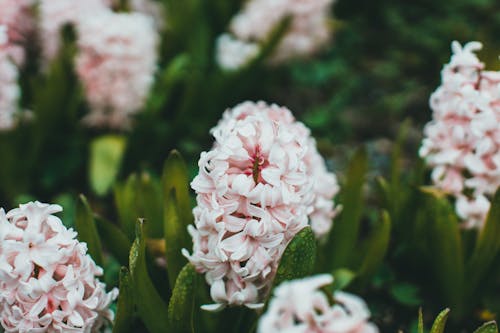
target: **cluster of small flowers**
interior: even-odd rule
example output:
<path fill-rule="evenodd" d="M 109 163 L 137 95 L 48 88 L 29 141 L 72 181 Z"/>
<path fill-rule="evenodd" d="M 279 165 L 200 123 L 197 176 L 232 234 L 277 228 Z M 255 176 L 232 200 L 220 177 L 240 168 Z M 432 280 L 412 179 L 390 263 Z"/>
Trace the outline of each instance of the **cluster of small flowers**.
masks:
<path fill-rule="evenodd" d="M 154 80 L 154 73 L 156 69 L 157 57 L 156 49 L 158 40 L 152 18 L 139 13 L 114 13 L 110 11 L 104 11 L 84 17 L 78 26 L 78 40 L 79 52 L 76 59 L 76 70 L 83 84 L 89 104 L 92 108 L 92 112 L 86 119 L 87 123 L 94 126 L 109 126 L 115 128 L 127 128 L 131 115 L 141 109 L 148 95 L 149 90 Z"/>
<path fill-rule="evenodd" d="M 339 291 L 335 292 L 333 296 L 335 304 L 331 305 L 327 297 L 321 288 L 332 283 L 334 279 L 329 275 L 319 275 L 299 280 L 286 281 L 275 289 L 274 296 L 271 300 L 267 311 L 259 320 L 258 333 L 307 333 L 311 332 L 322 333 L 377 333 L 378 329 L 375 325 L 369 322 L 370 313 L 364 301 L 360 297 Z"/>
<path fill-rule="evenodd" d="M 8 43 L 7 27 L 0 25 L 0 131 L 11 129 L 14 125 L 14 116 L 17 109 L 18 100 L 20 95 L 20 89 L 18 83 L 18 67 L 14 64 L 9 52 Z"/>
<path fill-rule="evenodd" d="M 24 63 L 25 57 L 24 45 L 33 28 L 33 21 L 32 19 L 34 0 L 0 0 L 1 15 L 0 16 L 0 25 L 6 26 L 7 32 L 7 41 L 4 47 L 17 66 L 20 66 Z"/>
<path fill-rule="evenodd" d="M 193 254 L 184 253 L 200 273 L 206 273 L 206 280 L 211 287 L 211 295 L 216 304 L 205 306 L 208 310 L 216 310 L 228 305 L 244 305 L 251 308 L 262 306 L 261 302 L 266 294 L 280 258 L 289 241 L 309 222 L 307 217 L 311 217 L 312 228 L 318 237 L 324 236 L 332 226 L 332 219 L 337 211 L 334 207 L 333 198 L 339 189 L 335 176 L 327 171 L 308 129 L 301 123 L 296 121 L 288 109 L 262 102 L 257 103 L 245 102 L 225 112 L 223 118 L 212 131 L 216 141 L 211 151 L 202 153 L 199 163 L 199 174 L 190 184 L 197 194 L 197 206 L 194 210 L 196 228 L 189 225 L 189 231 L 194 241 Z"/>
<path fill-rule="evenodd" d="M 331 33 L 328 22 L 329 16 L 329 10 L 334 0 L 248 0 L 242 11 L 233 18 L 230 24 L 230 31 L 234 38 L 228 39 L 227 37 L 219 38 L 217 48 L 217 58 L 222 69 L 235 70 L 233 64 L 245 64 L 255 56 L 253 49 L 267 40 L 274 29 L 286 18 L 290 18 L 290 25 L 268 61 L 274 64 L 282 63 L 290 59 L 309 56 L 314 53 L 326 43 L 330 37 Z M 234 51 L 237 47 L 241 49 L 241 53 Z M 228 59 L 232 61 L 223 61 Z M 248 51 L 252 48 L 252 52 Z"/>
<path fill-rule="evenodd" d="M 453 195 L 456 199 L 456 212 L 464 221 L 464 227 L 468 228 L 481 227 L 485 219 L 490 206 L 489 198 L 500 185 L 500 114 L 500 72 L 486 71 L 474 52 L 483 46 L 477 42 L 470 42 L 463 47 L 457 42 L 452 42 L 453 56 L 442 72 L 442 85 L 431 95 L 430 104 L 433 111 L 433 120 L 427 124 L 424 131 L 425 135 L 419 154 L 425 158 L 428 164 L 434 168 L 432 175 L 433 182 L 442 190 Z"/>
<path fill-rule="evenodd" d="M 70 229 L 66 229 L 59 218 L 51 214 L 62 211 L 60 206 L 31 202 L 10 211 L 6 214 L 4 210 L 0 208 L 0 322 L 6 332 L 95 332 L 109 320 L 113 320 L 113 314 L 108 308 L 111 302 L 117 298 L 118 290 L 114 289 L 106 294 L 105 285 L 95 277 L 102 275 L 102 271 L 86 253 L 87 249 L 85 243 L 79 243 L 75 238 L 77 233 Z"/>

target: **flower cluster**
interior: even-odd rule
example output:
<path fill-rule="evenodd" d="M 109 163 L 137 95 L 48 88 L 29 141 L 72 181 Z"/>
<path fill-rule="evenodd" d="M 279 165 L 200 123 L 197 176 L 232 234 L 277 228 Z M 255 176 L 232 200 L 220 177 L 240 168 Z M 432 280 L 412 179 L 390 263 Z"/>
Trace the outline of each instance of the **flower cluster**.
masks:
<path fill-rule="evenodd" d="M 0 16 L 0 25 L 6 26 L 7 32 L 7 41 L 3 48 L 8 50 L 9 55 L 19 67 L 24 63 L 25 57 L 25 53 L 24 46 L 29 35 L 33 28 L 32 19 L 34 0 L 0 0 L 1 15 Z"/>
<path fill-rule="evenodd" d="M 370 313 L 364 301 L 358 297 L 341 291 L 335 292 L 333 296 L 335 304 L 331 305 L 327 297 L 321 288 L 332 283 L 334 279 L 329 275 L 318 275 L 312 277 L 284 282 L 274 290 L 274 296 L 271 300 L 267 311 L 259 320 L 258 333 L 269 333 L 273 332 L 280 333 L 307 333 L 311 332 L 322 333 L 378 333 L 378 328 L 373 324 L 368 322 Z"/>
<path fill-rule="evenodd" d="M 270 59 L 270 63 L 280 63 L 295 58 L 308 56 L 314 53 L 329 40 L 331 33 L 328 23 L 329 9 L 334 0 L 248 0 L 241 12 L 234 17 L 230 24 L 230 31 L 236 39 L 240 40 L 240 44 L 218 43 L 218 59 L 226 59 L 232 55 L 236 46 L 239 45 L 242 50 L 255 43 L 262 44 L 268 39 L 275 28 L 286 18 L 290 17 L 290 24 L 287 30 Z M 218 62 L 223 69 L 235 69 L 227 66 L 225 62 Z M 225 55 L 226 51 L 231 55 Z M 241 62 L 246 58 L 240 58 Z"/>
<path fill-rule="evenodd" d="M 0 131 L 12 128 L 14 125 L 14 115 L 17 109 L 17 105 L 20 94 L 20 89 L 18 83 L 18 69 L 11 59 L 9 50 L 7 46 L 8 42 L 7 27 L 0 25 Z"/>
<path fill-rule="evenodd" d="M 338 189 L 335 176 L 327 171 L 307 128 L 301 123 L 296 121 L 288 109 L 262 102 L 257 103 L 245 102 L 225 112 L 223 118 L 212 131 L 216 141 L 211 151 L 202 153 L 199 163 L 200 172 L 191 185 L 197 194 L 197 206 L 194 210 L 196 228 L 189 225 L 189 230 L 194 242 L 193 254 L 184 253 L 200 272 L 206 273 L 206 280 L 211 286 L 211 295 L 216 304 L 205 307 L 209 309 L 219 309 L 227 304 L 259 307 L 273 277 L 279 260 L 286 246 L 296 233 L 307 225 L 310 215 L 313 230 L 319 238 L 329 231 L 336 211 L 332 200 Z"/>
<path fill-rule="evenodd" d="M 88 101 L 93 111 L 85 120 L 90 124 L 96 126 L 108 126 L 116 128 L 126 128 L 131 115 L 140 110 L 148 95 L 150 87 L 153 83 L 157 60 L 156 52 L 157 44 L 157 35 L 152 18 L 139 13 L 114 13 L 110 11 L 103 11 L 81 19 L 78 29 L 79 36 L 78 40 L 79 52 L 76 59 L 76 70 L 85 90 Z"/>
<path fill-rule="evenodd" d="M 95 277 L 102 275 L 102 271 L 86 253 L 87 249 L 85 243 L 79 243 L 75 238 L 77 233 L 70 229 L 66 229 L 59 218 L 52 214 L 62 211 L 61 206 L 30 202 L 6 213 L 0 208 L 0 322 L 6 332 L 95 332 L 108 320 L 113 320 L 113 314 L 108 307 L 117 296 L 117 289 L 106 294 L 105 285 Z"/>
<path fill-rule="evenodd" d="M 41 0 L 39 6 L 39 13 L 40 19 L 39 23 L 43 56 L 45 62 L 50 62 L 57 56 L 60 47 L 61 33 L 62 28 L 66 25 L 71 25 L 76 26 L 80 19 L 100 11 L 108 9 L 109 1 L 105 0 L 87 0 L 83 1 L 67 0 Z"/>
<path fill-rule="evenodd" d="M 490 206 L 489 198 L 500 185 L 500 111 L 500 72 L 486 71 L 474 52 L 483 47 L 477 42 L 470 42 L 463 47 L 457 42 L 452 43 L 453 56 L 442 72 L 442 85 L 431 95 L 430 104 L 433 111 L 433 119 L 424 129 L 425 136 L 419 153 L 433 169 L 432 176 L 433 182 L 442 190 L 453 195 L 456 199 L 456 211 L 464 221 L 464 227 L 480 227 L 483 223 Z"/>

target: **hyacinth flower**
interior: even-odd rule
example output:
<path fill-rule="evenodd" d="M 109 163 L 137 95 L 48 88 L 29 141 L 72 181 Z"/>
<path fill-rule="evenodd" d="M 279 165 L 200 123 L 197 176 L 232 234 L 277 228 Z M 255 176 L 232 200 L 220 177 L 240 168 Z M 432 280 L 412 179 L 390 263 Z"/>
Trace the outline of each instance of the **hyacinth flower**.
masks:
<path fill-rule="evenodd" d="M 433 168 L 432 179 L 436 187 L 455 197 L 455 209 L 466 228 L 481 228 L 489 211 L 491 198 L 500 184 L 500 128 L 498 124 L 500 120 L 500 72 L 486 71 L 474 52 L 480 50 L 482 46 L 479 42 L 469 42 L 462 47 L 456 40 L 452 45 L 453 54 L 449 63 L 445 65 L 441 73 L 442 83 L 431 96 L 430 105 L 433 111 L 433 120 L 425 126 L 425 135 L 419 155 L 424 158 L 428 165 Z"/>
<path fill-rule="evenodd" d="M 84 120 L 91 126 L 125 129 L 130 125 L 131 117 L 143 107 L 154 79 L 157 62 L 157 52 L 158 34 L 155 29 L 153 19 L 140 13 L 114 13 L 110 11 L 101 11 L 92 15 L 82 18 L 77 27 L 78 38 L 77 43 L 79 51 L 76 57 L 76 71 L 85 91 L 86 98 L 91 109 L 91 113 Z"/>
<path fill-rule="evenodd" d="M 118 293 L 117 288 L 107 293 L 104 284 L 97 279 L 103 272 L 87 253 L 86 243 L 81 243 L 75 238 L 77 234 L 71 229 L 67 229 L 54 214 L 62 211 L 61 206 L 31 202 L 7 212 L 0 208 L 0 322 L 5 332 L 96 332 L 108 322 L 113 320 L 113 313 L 109 308 L 111 302 L 115 300 Z"/>
<path fill-rule="evenodd" d="M 319 333 L 377 333 L 378 329 L 375 325 L 369 322 L 370 312 L 363 300 L 357 296 L 345 292 L 337 291 L 333 294 L 334 304 L 330 304 L 332 297 L 327 297 L 326 292 L 320 289 L 334 282 L 332 276 L 325 274 L 297 280 L 285 281 L 275 289 L 267 310 L 260 318 L 257 333 L 285 332 L 304 333 L 312 332 Z"/>
<path fill-rule="evenodd" d="M 250 308 L 259 308 L 268 292 L 280 258 L 289 242 L 299 231 L 310 223 L 318 238 L 324 236 L 332 226 L 332 219 L 337 211 L 332 200 L 338 189 L 335 176 L 327 171 L 307 128 L 301 123 L 296 121 L 288 109 L 262 102 L 245 102 L 225 112 L 221 121 L 212 131 L 215 141 L 212 151 L 202 152 L 199 163 L 200 171 L 191 184 L 197 195 L 197 205 L 194 209 L 195 225 L 188 226 L 194 245 L 192 254 L 184 253 L 200 273 L 204 273 L 215 304 L 204 306 L 209 310 L 218 310 L 227 305 L 244 305 Z"/>
<path fill-rule="evenodd" d="M 249 0 L 244 3 L 242 10 L 230 21 L 229 32 L 219 37 L 217 41 L 217 53 L 216 57 L 220 67 L 226 70 L 234 70 L 242 67 L 251 61 L 285 19 L 289 18 L 290 22 L 286 26 L 283 34 L 271 54 L 269 60 L 273 65 L 285 62 L 291 59 L 307 57 L 317 52 L 331 38 L 331 30 L 328 23 L 330 12 L 330 8 L 334 0 L 277 0 L 273 1 L 263 0 Z"/>
<path fill-rule="evenodd" d="M 20 89 L 18 83 L 18 69 L 11 58 L 8 45 L 8 36 L 7 31 L 8 27 L 0 25 L 0 131 L 11 129 L 15 124 L 14 116 L 17 110 L 17 106 L 20 95 Z"/>
<path fill-rule="evenodd" d="M 33 13 L 34 0 L 0 0 L 1 15 L 0 16 L 0 25 L 6 26 L 7 32 L 7 40 L 5 48 L 7 49 L 8 53 L 15 63 L 16 65 L 21 66 L 25 61 L 25 51 L 24 47 L 28 38 L 33 31 L 34 26 Z"/>

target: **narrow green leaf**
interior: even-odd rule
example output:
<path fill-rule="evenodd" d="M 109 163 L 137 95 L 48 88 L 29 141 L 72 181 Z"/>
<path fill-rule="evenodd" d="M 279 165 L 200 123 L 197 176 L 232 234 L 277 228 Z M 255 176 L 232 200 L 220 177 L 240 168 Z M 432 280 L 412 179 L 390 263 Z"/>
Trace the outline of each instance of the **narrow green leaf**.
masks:
<path fill-rule="evenodd" d="M 121 272 L 120 270 L 119 297 L 117 303 L 117 310 L 114 323 L 113 333 L 124 333 L 131 332 L 134 315 L 134 304 L 132 283 L 130 273 L 126 267 L 122 267 Z"/>
<path fill-rule="evenodd" d="M 376 226 L 368 242 L 366 255 L 357 274 L 362 282 L 368 282 L 382 262 L 385 256 L 389 246 L 391 227 L 391 220 L 388 212 L 383 210 L 380 224 Z"/>
<path fill-rule="evenodd" d="M 138 180 L 135 199 L 137 209 L 136 216 L 140 218 L 145 218 L 148 224 L 148 237 L 155 238 L 162 238 L 164 233 L 163 220 L 163 200 L 160 183 L 156 181 L 147 173 L 143 173 Z"/>
<path fill-rule="evenodd" d="M 169 325 L 169 330 L 173 332 L 186 333 L 190 333 L 194 332 L 194 321 L 195 299 L 196 289 L 197 273 L 193 265 L 189 264 L 186 264 L 179 274 L 177 278 L 169 304 L 168 311 Z"/>
<path fill-rule="evenodd" d="M 435 320 L 431 329 L 430 333 L 443 333 L 445 328 L 446 322 L 450 311 L 451 310 L 447 308 L 440 313 Z"/>
<path fill-rule="evenodd" d="M 128 266 L 128 259 L 131 243 L 127 236 L 115 225 L 101 217 L 97 216 L 95 217 L 96 223 L 98 233 L 103 241 L 105 247 L 118 261 L 121 265 Z"/>
<path fill-rule="evenodd" d="M 91 142 L 90 153 L 90 165 L 89 169 L 90 183 L 96 194 L 101 195 L 106 195 L 115 181 L 121 166 L 126 146 L 126 140 L 125 136 L 117 135 L 106 135 L 96 138 Z"/>
<path fill-rule="evenodd" d="M 93 213 L 84 195 L 80 195 L 78 201 L 76 205 L 76 210 L 75 227 L 78 232 L 78 239 L 83 242 L 87 242 L 88 251 L 90 255 L 96 263 L 98 265 L 102 267 L 103 263 L 102 250 L 101 242 L 98 234 L 94 219 Z"/>
<path fill-rule="evenodd" d="M 341 268 L 334 271 L 332 275 L 333 275 L 334 279 L 332 287 L 332 292 L 337 290 L 341 290 L 344 289 L 351 284 L 351 282 L 355 279 L 356 275 L 355 273 L 350 270 Z"/>
<path fill-rule="evenodd" d="M 348 267 L 347 263 L 349 255 L 353 252 L 356 243 L 359 236 L 360 222 L 362 211 L 363 202 L 362 191 L 364 180 L 368 167 L 367 155 L 365 149 L 360 149 L 355 154 L 351 161 L 348 169 L 346 182 L 342 187 L 339 201 L 343 208 L 341 214 L 335 223 L 328 242 L 328 255 L 330 256 L 329 263 L 331 269 L 342 267 Z"/>
<path fill-rule="evenodd" d="M 168 308 L 158 293 L 154 286 L 148 273 L 146 263 L 145 240 L 144 220 L 139 220 L 137 226 L 137 236 L 131 248 L 129 261 L 131 274 L 133 282 L 134 297 L 137 311 L 143 322 L 150 332 L 165 332 L 168 324 L 167 313 L 168 315 Z"/>
<path fill-rule="evenodd" d="M 498 333 L 498 328 L 496 322 L 492 321 L 484 324 L 476 330 L 475 329 L 474 333 Z"/>
<path fill-rule="evenodd" d="M 164 231 L 166 251 L 166 258 L 168 269 L 169 282 L 172 289 L 179 273 L 186 263 L 186 259 L 183 257 L 181 252 L 183 248 L 189 248 L 189 240 L 186 226 L 182 222 L 180 216 L 175 188 L 172 188 L 167 198 L 164 209 L 165 216 L 164 219 Z"/>
<path fill-rule="evenodd" d="M 291 241 L 288 245 L 280 261 L 273 284 L 275 287 L 286 280 L 302 278 L 311 274 L 313 270 L 316 257 L 316 247 L 317 247 L 314 234 L 309 226 L 301 230 Z"/>
<path fill-rule="evenodd" d="M 179 213 L 181 218 L 181 222 L 186 226 L 193 223 L 193 218 L 189 193 L 189 178 L 186 165 L 182 157 L 178 151 L 172 150 L 165 163 L 163 170 L 162 180 L 163 194 L 166 201 L 172 189 L 175 189 Z"/>
<path fill-rule="evenodd" d="M 418 295 L 419 291 L 416 286 L 408 283 L 397 283 L 391 287 L 390 292 L 393 297 L 400 303 L 407 306 L 416 306 L 422 303 L 422 299 Z"/>
<path fill-rule="evenodd" d="M 423 316 L 422 309 L 420 306 L 419 310 L 418 325 L 418 333 L 424 333 L 424 329 Z"/>
<path fill-rule="evenodd" d="M 475 291 L 479 284 L 484 278 L 484 276 L 492 266 L 493 261 L 500 251 L 500 189 L 498 189 L 494 196 L 485 224 L 479 233 L 475 248 L 470 259 L 467 272 L 471 274 L 470 278 L 468 279 L 469 297 L 473 296 Z"/>
<path fill-rule="evenodd" d="M 116 184 L 114 191 L 114 200 L 118 215 L 121 228 L 129 239 L 132 240 L 135 238 L 135 221 L 141 216 L 137 216 L 136 201 L 136 192 L 138 181 L 137 175 L 131 174 L 124 183 Z"/>

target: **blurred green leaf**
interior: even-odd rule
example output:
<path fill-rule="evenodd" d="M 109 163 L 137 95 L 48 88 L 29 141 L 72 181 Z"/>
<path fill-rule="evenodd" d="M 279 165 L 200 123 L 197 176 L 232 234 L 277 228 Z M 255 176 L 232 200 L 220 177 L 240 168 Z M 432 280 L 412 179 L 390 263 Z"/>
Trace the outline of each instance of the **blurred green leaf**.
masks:
<path fill-rule="evenodd" d="M 101 243 L 96 227 L 94 219 L 94 215 L 84 195 L 80 195 L 78 201 L 76 205 L 76 211 L 75 226 L 78 233 L 78 239 L 82 242 L 87 242 L 88 252 L 93 259 L 96 263 L 98 265 L 102 267 L 103 263 L 102 248 Z"/>
<path fill-rule="evenodd" d="M 484 324 L 476 330 L 475 329 L 474 333 L 498 333 L 498 328 L 496 324 L 497 323 L 493 321 Z"/>
<path fill-rule="evenodd" d="M 308 276 L 313 272 L 316 255 L 316 241 L 312 229 L 308 226 L 301 230 L 290 242 L 281 258 L 274 280 L 273 285 L 277 286 L 284 281 L 302 278 Z"/>
<path fill-rule="evenodd" d="M 105 247 L 119 262 L 121 265 L 128 266 L 128 259 L 131 243 L 127 236 L 115 225 L 101 217 L 97 216 L 95 218 L 97 222 L 96 224 L 99 235 L 102 240 Z"/>
<path fill-rule="evenodd" d="M 179 274 L 177 278 L 169 304 L 168 312 L 169 324 L 169 331 L 183 333 L 194 333 L 194 319 L 196 287 L 197 273 L 193 265 L 189 264 L 186 264 Z"/>
<path fill-rule="evenodd" d="M 422 299 L 418 296 L 419 292 L 418 288 L 414 285 L 407 283 L 398 283 L 391 287 L 390 292 L 393 297 L 400 303 L 404 305 L 411 306 L 416 306 L 422 303 Z"/>
<path fill-rule="evenodd" d="M 484 278 L 484 274 L 490 269 L 495 258 L 500 251 L 500 189 L 498 189 L 493 198 L 489 212 L 484 226 L 480 229 L 476 245 L 467 266 L 467 272 L 470 276 L 467 283 L 467 287 L 469 288 L 469 297 L 474 297 L 475 290 Z"/>
<path fill-rule="evenodd" d="M 355 279 L 356 275 L 355 273 L 350 270 L 341 268 L 334 271 L 332 275 L 333 275 L 334 279 L 332 287 L 333 291 L 340 290 L 344 289 L 351 284 L 351 282 Z"/>
<path fill-rule="evenodd" d="M 137 187 L 135 193 L 135 207 L 137 208 L 136 215 L 139 215 L 135 218 L 145 218 L 148 224 L 148 237 L 157 238 L 162 238 L 164 233 L 163 228 L 163 198 L 160 184 L 156 181 L 147 173 L 142 173 L 137 182 Z"/>
<path fill-rule="evenodd" d="M 375 229 L 367 242 L 367 248 L 366 255 L 358 272 L 358 275 L 362 283 L 368 283 L 370 279 L 371 279 L 382 262 L 387 252 L 389 246 L 391 230 L 391 220 L 388 211 L 383 211 L 381 215 L 381 221 L 375 227 Z"/>
<path fill-rule="evenodd" d="M 363 209 L 363 200 L 362 189 L 368 167 L 367 155 L 365 149 L 359 149 L 355 154 L 350 163 L 347 173 L 346 182 L 342 187 L 339 202 L 343 208 L 340 216 L 336 220 L 328 241 L 328 265 L 331 265 L 331 269 L 342 267 L 348 267 L 347 259 L 352 252 L 359 237 L 360 221 Z"/>
<path fill-rule="evenodd" d="M 117 303 L 117 310 L 114 322 L 113 333 L 126 333 L 132 331 L 132 325 L 134 318 L 134 299 L 133 282 L 132 284 L 130 273 L 126 267 L 122 267 L 120 272 L 119 295 Z"/>
<path fill-rule="evenodd" d="M 450 309 L 445 309 L 438 315 L 433 324 L 430 333 L 444 333 L 444 331 L 447 319 L 450 312 Z"/>
<path fill-rule="evenodd" d="M 95 193 L 102 196 L 108 192 L 114 183 L 121 167 L 121 165 L 126 147 L 126 140 L 125 136 L 119 135 L 107 135 L 96 138 L 91 142 L 90 153 L 90 160 L 89 173 L 90 183 Z"/>
<path fill-rule="evenodd" d="M 141 216 L 137 216 L 135 198 L 136 200 L 136 192 L 138 181 L 137 175 L 131 174 L 124 183 L 115 184 L 114 193 L 114 199 L 121 227 L 124 232 L 130 240 L 134 240 L 135 226 L 135 221 Z"/>
<path fill-rule="evenodd" d="M 153 284 L 149 275 L 146 264 L 145 233 L 143 220 L 139 220 L 137 224 L 136 233 L 136 238 L 131 248 L 129 262 L 131 275 L 133 283 L 133 287 L 134 299 L 137 311 L 144 324 L 150 332 L 164 332 L 168 326 L 168 308 L 158 293 Z"/>
<path fill-rule="evenodd" d="M 183 248 L 189 248 L 189 242 L 187 228 L 180 218 L 178 207 L 176 192 L 175 188 L 172 188 L 167 198 L 165 205 L 164 231 L 165 237 L 166 253 L 167 269 L 169 278 L 169 282 L 172 289 L 179 273 L 184 266 L 186 261 L 181 252 Z"/>

